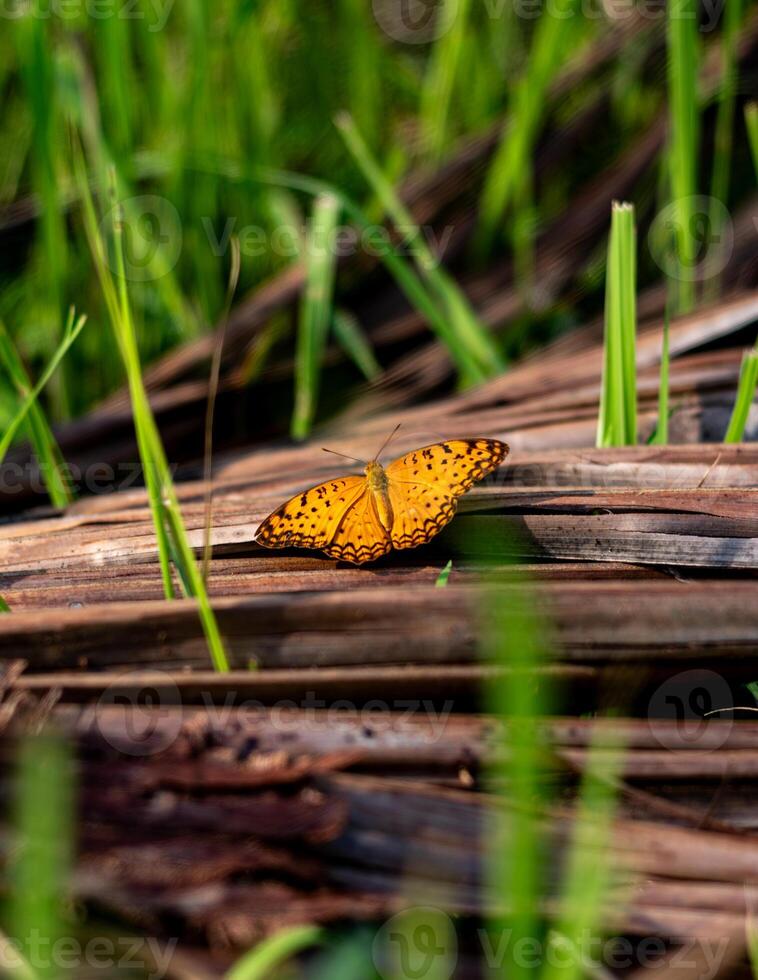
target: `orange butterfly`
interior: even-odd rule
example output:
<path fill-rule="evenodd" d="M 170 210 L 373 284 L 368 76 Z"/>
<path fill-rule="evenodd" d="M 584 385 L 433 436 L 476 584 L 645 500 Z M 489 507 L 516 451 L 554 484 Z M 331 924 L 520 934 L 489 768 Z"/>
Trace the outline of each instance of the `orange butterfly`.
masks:
<path fill-rule="evenodd" d="M 320 549 L 330 556 L 358 564 L 377 559 L 391 550 L 415 547 L 429 541 L 454 517 L 459 497 L 501 464 L 510 450 L 504 442 L 487 439 L 462 439 L 437 443 L 410 452 L 383 467 L 376 458 L 365 464 L 365 475 L 336 478 L 303 491 L 279 507 L 261 523 L 255 537 L 257 543 L 270 548 L 299 547 Z"/>

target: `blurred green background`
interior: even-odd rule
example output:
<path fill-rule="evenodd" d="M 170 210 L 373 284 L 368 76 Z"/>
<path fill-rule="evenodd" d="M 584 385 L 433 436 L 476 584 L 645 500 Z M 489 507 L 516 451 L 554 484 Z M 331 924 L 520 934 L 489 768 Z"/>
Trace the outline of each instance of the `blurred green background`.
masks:
<path fill-rule="evenodd" d="M 739 101 L 750 91 L 735 69 L 737 43 L 753 10 L 734 0 L 697 9 L 692 0 L 678 4 L 675 24 L 663 5 L 558 0 L 547 5 L 493 0 L 330 0 L 6 0 L 0 37 L 0 240 L 0 315 L 34 377 L 59 344 L 71 303 L 90 320 L 45 393 L 45 406 L 54 422 L 79 415 L 124 381 L 85 236 L 73 172 L 72 139 L 82 142 L 95 191 L 114 167 L 120 199 L 136 197 L 135 218 L 151 248 L 133 258 L 144 274 L 131 276 L 130 291 L 144 363 L 212 326 L 223 311 L 230 262 L 229 235 L 243 235 L 238 296 L 297 259 L 299 238 L 313 203 L 283 172 L 319 177 L 359 203 L 372 220 L 382 220 L 384 209 L 339 135 L 334 115 L 347 111 L 386 179 L 396 186 L 410 173 L 439 168 L 466 142 L 503 129 L 477 182 L 460 188 L 460 199 L 474 210 L 471 244 L 457 257 L 455 274 L 514 261 L 516 279 L 529 289 L 536 232 L 558 217 L 581 221 L 577 189 L 639 140 L 658 113 L 665 112 L 672 124 L 666 148 L 631 196 L 640 215 L 692 193 L 713 194 L 729 206 L 753 192 L 754 179 Z M 535 304 L 501 342 L 506 358 L 602 309 L 605 242 L 580 271 L 570 303 Z M 539 179 L 535 159 L 578 113 L 599 99 L 608 100 L 602 122 L 561 165 Z M 0 381 L 0 428 L 13 414 L 17 396 Z M 628 31 L 613 58 L 602 59 L 602 47 L 614 31 Z M 697 83 L 709 56 L 721 75 L 714 86 Z M 662 275 L 655 262 L 640 254 L 642 284 Z M 292 351 L 294 334 L 286 329 L 272 347 Z M 674 303 L 683 310 L 695 300 L 681 285 Z M 574 70 L 574 82 L 556 88 Z"/>

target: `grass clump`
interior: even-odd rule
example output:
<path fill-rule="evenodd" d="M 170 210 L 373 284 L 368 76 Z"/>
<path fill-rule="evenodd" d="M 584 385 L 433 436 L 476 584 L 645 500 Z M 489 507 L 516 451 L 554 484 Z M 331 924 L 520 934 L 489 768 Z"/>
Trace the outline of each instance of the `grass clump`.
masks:
<path fill-rule="evenodd" d="M 40 394 L 53 376 L 70 348 L 79 335 L 86 321 L 85 315 L 77 318 L 72 307 L 68 315 L 62 339 L 36 384 L 33 386 L 20 357 L 5 326 L 0 321 L 0 362 L 21 401 L 19 407 L 0 440 L 0 464 L 4 458 L 23 423 L 28 419 L 29 434 L 51 502 L 57 508 L 65 508 L 74 498 L 66 473 L 65 461 L 45 415 L 38 402 Z"/>

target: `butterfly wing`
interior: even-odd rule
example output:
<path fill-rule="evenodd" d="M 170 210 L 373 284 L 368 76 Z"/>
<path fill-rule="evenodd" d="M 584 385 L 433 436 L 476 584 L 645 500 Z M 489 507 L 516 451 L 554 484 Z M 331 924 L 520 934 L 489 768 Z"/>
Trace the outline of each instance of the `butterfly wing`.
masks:
<path fill-rule="evenodd" d="M 377 559 L 391 550 L 392 545 L 389 533 L 384 527 L 379 519 L 373 494 L 366 485 L 364 491 L 346 511 L 332 540 L 323 550 L 332 557 L 360 564 Z"/>
<path fill-rule="evenodd" d="M 296 547 L 325 549 L 334 538 L 342 520 L 353 505 L 367 489 L 365 476 L 348 476 L 338 478 L 312 487 L 293 497 L 270 514 L 260 525 L 254 539 L 264 547 L 275 548 Z"/>
<path fill-rule="evenodd" d="M 391 535 L 392 545 L 398 549 L 415 547 L 429 541 L 453 518 L 457 505 L 457 498 L 499 466 L 509 451 L 506 444 L 496 440 L 482 439 L 452 440 L 423 447 L 395 460 L 386 467 L 393 518 Z"/>

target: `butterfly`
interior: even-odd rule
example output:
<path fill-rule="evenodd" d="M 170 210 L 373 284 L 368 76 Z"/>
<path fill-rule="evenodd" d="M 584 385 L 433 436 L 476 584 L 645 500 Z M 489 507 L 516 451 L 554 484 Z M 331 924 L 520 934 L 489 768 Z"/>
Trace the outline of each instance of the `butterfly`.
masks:
<path fill-rule="evenodd" d="M 269 548 L 299 547 L 318 549 L 335 558 L 359 564 L 377 559 L 393 549 L 411 548 L 426 543 L 451 521 L 456 511 L 457 499 L 501 464 L 510 450 L 504 442 L 483 439 L 455 439 L 429 445 L 407 453 L 383 467 L 378 460 L 389 439 L 372 460 L 365 464 L 364 474 L 336 478 L 312 487 L 293 497 L 270 514 L 260 525 L 254 537 L 258 543 Z"/>

